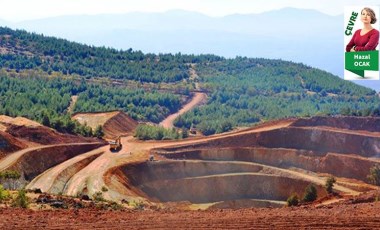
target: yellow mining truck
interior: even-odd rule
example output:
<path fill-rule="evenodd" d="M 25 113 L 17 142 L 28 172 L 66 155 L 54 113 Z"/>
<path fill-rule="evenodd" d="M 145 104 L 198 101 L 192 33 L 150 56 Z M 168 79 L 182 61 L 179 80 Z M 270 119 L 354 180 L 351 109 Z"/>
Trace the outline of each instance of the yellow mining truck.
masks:
<path fill-rule="evenodd" d="M 121 138 L 120 136 L 116 138 L 116 139 L 108 141 L 108 142 L 110 145 L 110 150 L 113 151 L 117 151 L 121 150 L 122 146 L 121 142 Z"/>

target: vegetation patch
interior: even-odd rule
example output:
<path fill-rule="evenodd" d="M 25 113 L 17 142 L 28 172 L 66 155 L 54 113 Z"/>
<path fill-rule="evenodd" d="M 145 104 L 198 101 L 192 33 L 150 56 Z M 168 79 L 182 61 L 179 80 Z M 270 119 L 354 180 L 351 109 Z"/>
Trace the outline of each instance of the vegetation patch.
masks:
<path fill-rule="evenodd" d="M 300 201 L 298 195 L 294 193 L 295 194 L 293 194 L 288 198 L 286 202 L 287 202 L 287 206 L 289 207 L 293 206 L 297 206 L 298 205 Z"/>
<path fill-rule="evenodd" d="M 316 200 L 317 198 L 317 191 L 316 187 L 312 184 L 308 185 L 305 189 L 305 192 L 302 200 L 305 202 L 312 202 Z"/>
<path fill-rule="evenodd" d="M 176 119 L 174 123 L 176 127 L 189 129 L 193 125 L 206 135 L 228 131 L 239 126 L 250 126 L 261 121 L 291 117 L 302 117 L 318 115 L 335 115 L 380 116 L 380 101 L 375 91 L 344 80 L 327 72 L 301 64 L 279 60 L 239 57 L 228 59 L 213 55 L 147 54 L 129 49 L 125 51 L 102 47 L 95 47 L 18 30 L 0 27 L 0 47 L 6 47 L 0 57 L 0 114 L 12 116 L 23 116 L 37 121 L 63 132 L 78 133 L 87 136 L 94 135 L 95 131 L 70 120 L 70 112 L 99 112 L 122 110 L 138 121 L 160 122 L 170 114 L 177 112 L 181 107 L 184 100 L 195 89 L 207 93 L 208 103 L 196 108 Z M 68 111 L 72 96 L 79 96 L 75 106 Z M 190 76 L 190 72 L 196 72 L 196 79 Z"/>
<path fill-rule="evenodd" d="M 135 131 L 135 137 L 141 140 L 169 140 L 178 139 L 182 138 L 182 135 L 175 128 L 169 129 L 164 128 L 159 126 L 154 126 L 145 124 L 141 124 L 139 125 L 138 125 Z M 185 130 L 184 134 L 187 135 L 186 130 Z"/>
<path fill-rule="evenodd" d="M 375 164 L 374 166 L 370 168 L 370 173 L 367 177 L 370 183 L 376 185 L 380 185 L 380 166 L 379 164 Z"/>
<path fill-rule="evenodd" d="M 325 185 L 326 190 L 328 194 L 334 193 L 333 192 L 333 188 L 334 184 L 336 181 L 335 177 L 331 176 L 327 178 Z"/>

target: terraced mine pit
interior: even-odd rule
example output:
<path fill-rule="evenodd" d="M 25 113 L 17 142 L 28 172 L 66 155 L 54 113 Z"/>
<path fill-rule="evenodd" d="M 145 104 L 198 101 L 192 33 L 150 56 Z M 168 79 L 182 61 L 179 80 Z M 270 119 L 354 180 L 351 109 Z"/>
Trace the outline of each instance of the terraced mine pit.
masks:
<path fill-rule="evenodd" d="M 318 192 L 318 197 L 323 198 L 326 194 L 324 187 L 327 178 L 332 175 L 338 179 L 333 189 L 342 197 L 354 196 L 366 191 L 379 189 L 370 184 L 367 179 L 371 167 L 380 163 L 380 118 L 332 117 L 314 117 L 307 119 L 289 119 L 267 122 L 251 128 L 205 137 L 199 137 L 173 141 L 138 141 L 130 134 L 121 137 L 122 149 L 116 153 L 111 151 L 103 142 L 81 143 L 66 143 L 71 137 L 56 136 L 57 143 L 53 145 L 43 145 L 48 138 L 27 139 L 26 145 L 32 141 L 39 141 L 30 146 L 16 145 L 24 137 L 17 134 L 20 128 L 4 125 L 11 134 L 4 133 L 4 143 L 8 146 L 15 145 L 13 153 L 4 152 L 5 157 L 0 161 L 0 169 L 18 170 L 26 180 L 27 188 L 34 189 L 39 187 L 40 191 L 75 196 L 85 194 L 91 197 L 101 192 L 105 199 L 120 202 L 124 201 L 131 202 L 137 200 L 151 204 L 175 206 L 187 209 L 193 209 L 283 206 L 290 195 L 296 192 L 301 198 L 308 184 L 314 184 Z M 108 125 L 106 130 L 110 136 L 131 133 L 129 126 L 121 127 L 114 132 L 111 127 L 129 122 L 125 114 L 112 112 L 112 119 L 108 119 L 108 124 L 112 121 L 114 125 Z M 150 153 L 154 155 L 154 161 L 149 160 Z M 34 129 L 28 128 L 29 132 L 37 133 Z"/>
<path fill-rule="evenodd" d="M 247 203 L 256 203 L 256 206 L 281 206 L 290 194 L 295 193 L 302 194 L 306 186 L 310 183 L 306 180 L 298 179 L 293 175 L 283 170 L 254 163 L 248 162 L 228 161 L 186 160 L 173 160 L 167 159 L 158 161 L 148 162 L 128 166 L 123 168 L 123 173 L 128 176 L 131 183 L 142 191 L 140 195 L 153 201 L 160 202 L 186 201 L 197 204 L 220 205 L 221 202 L 235 202 L 235 206 L 241 203 L 239 206 Z M 325 195 L 323 188 L 319 186 L 318 191 L 320 195 Z"/>
<path fill-rule="evenodd" d="M 124 178 L 121 183 L 132 187 L 136 194 L 153 202 L 181 202 L 190 203 L 198 207 L 208 208 L 213 207 L 246 207 L 281 206 L 292 193 L 296 193 L 302 197 L 306 186 L 312 183 L 317 187 L 319 197 L 325 196 L 324 184 L 329 174 L 339 178 L 334 190 L 344 195 L 356 195 L 363 191 L 377 189 L 368 183 L 367 177 L 371 167 L 380 162 L 380 129 L 377 124 L 380 120 L 376 118 L 354 118 L 336 117 L 324 118 L 317 118 L 292 120 L 288 125 L 272 129 L 258 128 L 212 138 L 205 141 L 201 140 L 187 144 L 158 148 L 150 151 L 156 155 L 155 161 L 150 161 L 123 165 L 116 172 L 120 174 L 119 178 Z"/>

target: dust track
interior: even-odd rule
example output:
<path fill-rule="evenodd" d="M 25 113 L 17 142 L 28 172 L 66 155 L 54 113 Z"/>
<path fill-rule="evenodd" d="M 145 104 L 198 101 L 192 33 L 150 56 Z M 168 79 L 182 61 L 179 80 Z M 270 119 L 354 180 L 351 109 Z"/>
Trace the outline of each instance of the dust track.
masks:
<path fill-rule="evenodd" d="M 166 119 L 158 124 L 165 128 L 170 128 L 174 127 L 173 123 L 176 118 L 181 115 L 182 115 L 200 104 L 206 100 L 206 94 L 204 93 L 196 92 L 192 98 L 191 101 L 181 108 L 181 110 L 176 113 L 169 115 Z"/>
<path fill-rule="evenodd" d="M 33 147 L 27 148 L 13 153 L 4 158 L 0 161 L 0 171 L 4 170 L 8 168 L 17 162 L 17 160 L 21 158 L 24 155 L 29 152 L 37 150 L 41 150 L 53 147 L 72 146 L 88 145 L 90 143 L 70 143 L 66 144 L 63 144 L 49 145 Z"/>

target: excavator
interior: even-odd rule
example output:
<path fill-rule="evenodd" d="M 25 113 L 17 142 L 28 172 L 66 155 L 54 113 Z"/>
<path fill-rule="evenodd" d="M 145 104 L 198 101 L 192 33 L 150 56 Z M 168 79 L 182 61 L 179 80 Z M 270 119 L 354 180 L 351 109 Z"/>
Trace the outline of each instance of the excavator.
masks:
<path fill-rule="evenodd" d="M 121 137 L 119 135 L 116 139 L 108 141 L 108 142 L 110 145 L 110 150 L 113 151 L 120 151 L 122 147 L 121 141 Z"/>

